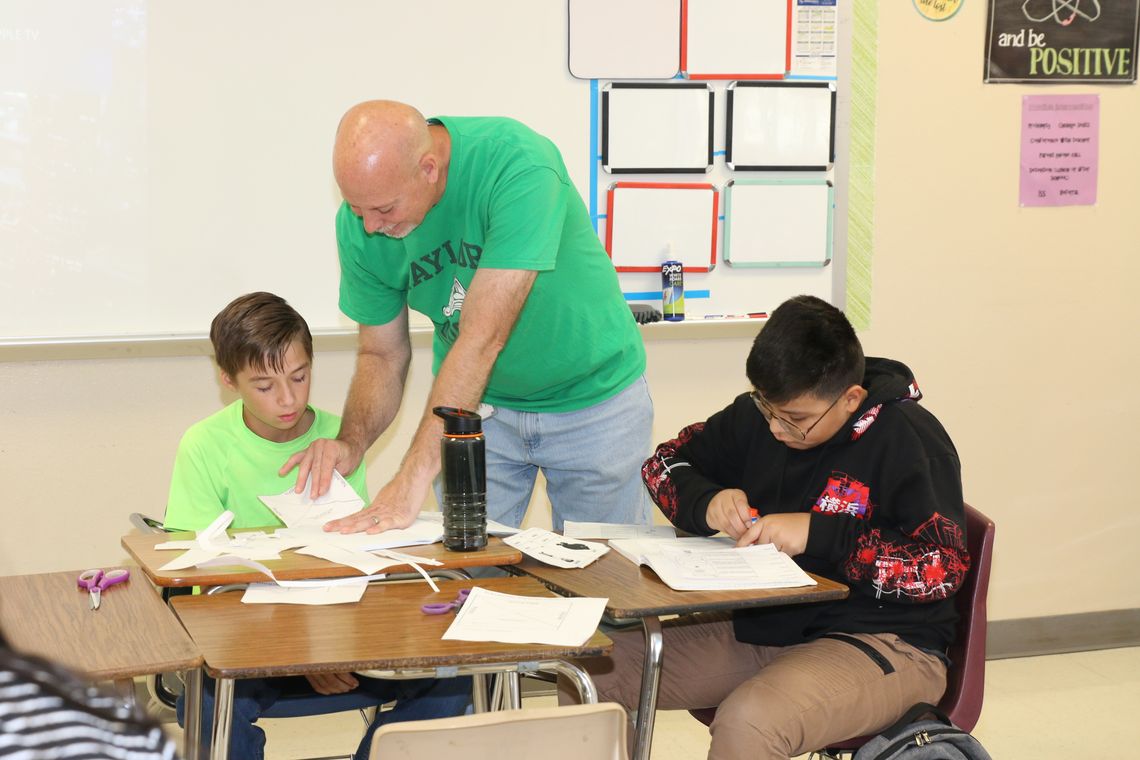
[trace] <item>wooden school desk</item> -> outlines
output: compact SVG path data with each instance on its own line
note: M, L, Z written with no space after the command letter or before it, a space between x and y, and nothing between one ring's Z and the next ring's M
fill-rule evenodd
M157 569L179 556L181 551L155 550L154 546L165 541L194 539L193 532L129 534L120 539L122 546L139 565L154 584L164 587L213 586L269 581L265 575L248 567L190 568L160 573ZM521 552L503 543L500 538L490 537L484 550L469 552L457 552L446 550L441 543L397 548L398 552L443 562L441 566L423 565L426 571L518 564L522 557ZM303 555L290 550L282 553L281 559L262 561L281 580L321 579L361 575L356 569L315 557ZM384 569L384 573L415 572L408 564Z
M612 550L585 568L563 569L544 564L528 557L510 570L532 576L554 591L565 595L608 598L605 615L612 620L640 619L646 639L646 647L639 704L635 729L634 760L648 760L652 741L663 643L659 616L666 615L796 604L840 599L847 596L849 590L842 584L813 575L817 586L764 590L713 591L676 591L668 587L649 569L635 564Z
M76 586L80 570L0 578L0 627L14 649L52 660L95 681L113 681L120 692L133 699L133 677L180 670L187 678L187 715L198 716L199 710L201 653L170 610L136 567L128 567L132 574L129 581L111 587L103 592L100 609L91 611L88 592ZM198 750L188 737L187 754L192 756Z
M205 671L216 680L211 759L227 760L234 680L327 672L368 671L371 676L402 679L554 670L572 679L585 702L596 702L596 693L587 673L566 660L608 654L613 643L598 631L582 646L446 641L440 638L454 619L454 614L428 615L420 611L423 604L454 600L460 589L478 585L498 592L528 596L553 596L544 586L529 577L507 577L470 581L441 581L438 595L424 583L371 584L358 604L321 606L241 604L241 593L174 597L171 606L203 654ZM255 634L256 645L249 644Z

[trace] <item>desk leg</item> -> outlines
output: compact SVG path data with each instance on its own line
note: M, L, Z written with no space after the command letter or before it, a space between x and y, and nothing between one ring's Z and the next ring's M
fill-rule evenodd
M203 681L201 668L194 668L184 672L183 677L185 688L185 709L184 722L183 753L186 760L202 760L201 751L201 719L202 687Z
M210 756L211 760L228 760L228 755L233 707L234 680L227 678L218 678L216 682L215 693L214 720Z
M641 689L635 728L635 739L633 760L649 760L654 724L662 656L663 642L660 619L654 616L642 618L643 629L646 641Z
M500 678L503 683L503 698L501 708L508 710L521 709L520 677L518 671L501 673Z
M483 713L488 712L488 686L486 674L479 673L473 675L473 713Z
M544 669L552 670L571 681L576 686L582 704L598 704L598 696L595 685L585 670L573 663L566 661L555 661L544 666Z

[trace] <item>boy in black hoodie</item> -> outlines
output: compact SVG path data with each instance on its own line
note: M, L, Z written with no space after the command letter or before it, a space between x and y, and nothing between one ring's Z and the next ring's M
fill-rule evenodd
M890 725L916 701L937 703L945 688L945 650L954 635L956 615L952 599L968 568L959 459L940 422L916 402L922 397L908 368L896 360L865 358L853 329L841 311L815 297L799 296L779 306L754 342L745 370L755 390L660 446L643 467L643 478L655 502L677 527L702 536L724 531L742 544L773 543L806 570L848 584L851 595L843 601L683 617L667 622L658 706L668 710L718 706L709 758L787 758ZM644 637L636 630L616 634L612 659L589 664L602 698L636 708Z

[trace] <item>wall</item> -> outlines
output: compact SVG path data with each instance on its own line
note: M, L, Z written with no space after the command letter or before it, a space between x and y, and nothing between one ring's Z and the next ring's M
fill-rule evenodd
M955 438L964 463L967 499L998 521L998 537L990 612L998 620L1140 606L1140 591L1132 579L1133 538L1140 524L1126 480L1140 448L1134 442L1140 411L1131 380L1140 372L1136 338L1140 309L1131 293L1139 274L1140 224L1132 207L1140 164L1133 128L1140 120L1140 95L1135 87L1052 87L1048 91L1101 93L1100 204L1091 208L1020 210L1017 205L1018 129L1021 93L1046 89L981 84L984 3L979 0L942 25L924 21L907 2L880 3L876 234L872 326L862 334L869 353L896 356L913 366L932 409ZM217 408L224 399L207 356L145 356L0 362L0 471L6 527L0 534L0 574L85 567L122 560L118 542L132 510L161 514L177 439L186 426ZM661 340L662 328L649 332L649 376L657 408L655 438L664 439L688 422L706 416L745 387L742 363L750 341L748 326L712 330L691 324L678 340ZM405 411L369 455L369 477L374 489L394 470L426 397L430 357L422 344L415 351ZM313 402L337 410L352 371L351 350L318 351Z

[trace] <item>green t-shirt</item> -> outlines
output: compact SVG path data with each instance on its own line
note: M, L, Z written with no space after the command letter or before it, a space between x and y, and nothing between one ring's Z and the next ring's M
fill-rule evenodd
M462 303L477 267L536 270L538 274L517 322L490 375L483 399L488 403L525 411L562 412L586 408L618 394L645 371L645 347L618 284L616 274L554 144L517 121L503 118L440 117L451 137L451 155L445 194L417 228L401 240L366 233L360 220L345 203L339 209L336 226L341 268L340 309L361 325L382 325L397 317L405 304L428 317L434 323L433 374L458 336Z
M257 497L282 493L296 483L296 469L281 478L277 472L292 454L302 450L318 438L335 438L339 432L341 418L312 407L316 417L305 435L284 443L270 441L253 433L243 422L243 403L238 400L190 427L179 444L173 471L167 508L164 523L170 529L203 530L224 511L234 512L233 528L276 526L283 524ZM363 500L368 501L364 467L360 466L347 480Z

